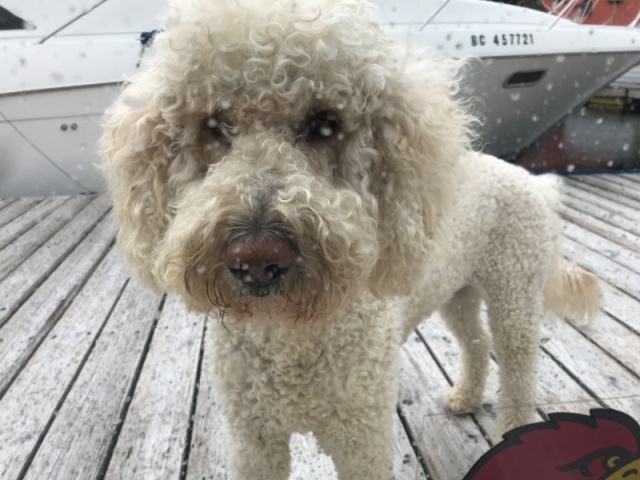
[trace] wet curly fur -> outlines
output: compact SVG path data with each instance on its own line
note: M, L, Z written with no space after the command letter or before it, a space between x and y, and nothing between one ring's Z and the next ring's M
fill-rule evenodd
M444 401L457 414L475 409L480 404L489 358L489 338L479 319L480 302L486 302L501 374L502 428L509 428L529 420L530 410L517 406L531 403L535 392L534 371L539 322L545 308L573 316L592 315L598 310L598 281L588 273L560 266L559 221L554 209L555 181L531 177L521 169L472 151L469 139L473 121L456 96L460 62L433 58L427 51L396 44L372 17L370 6L361 0L260 1L242 0L174 0L148 66L130 81L109 111L101 144L104 171L112 194L120 248L133 273L151 288L179 293L191 310L210 313L218 384L227 421L232 471L237 479L286 479L289 469L289 434L313 430L323 450L333 458L341 478L389 479L392 475L392 421L397 392L398 350L408 333L435 310L439 310L460 341L463 358L462 377ZM229 268L224 254L236 240L275 243L295 252L296 260L273 284L252 287Z

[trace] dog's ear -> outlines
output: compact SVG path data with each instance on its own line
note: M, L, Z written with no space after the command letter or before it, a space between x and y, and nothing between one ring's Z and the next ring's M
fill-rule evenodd
M378 187L379 223L380 256L371 280L371 289L378 295L404 295L419 287L424 278L439 267L432 261L438 250L448 243L448 231L443 221L454 200L455 184L454 177L459 159L469 148L471 118L457 100L457 75L459 63L447 60L435 60L418 52L413 59L398 52L388 56L390 74L385 85L383 106L374 124L374 136L380 159L373 184Z
M169 199L167 182L169 163L169 144L168 127L156 105L140 85L135 83L126 87L117 101L107 111L103 134L99 147L103 162L102 167L112 197L114 213L118 227L118 243L126 263L143 282L156 290L160 288L151 272L154 263L156 247L165 232L170 220Z

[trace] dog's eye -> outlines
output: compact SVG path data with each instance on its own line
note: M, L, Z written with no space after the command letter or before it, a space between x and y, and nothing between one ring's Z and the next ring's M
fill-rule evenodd
M231 124L227 119L220 115L212 115L207 118L204 123L204 126L208 133L220 141L225 144L230 144L233 137L237 135L238 131L238 127Z
M311 115L307 120L307 136L313 140L321 140L331 138L337 135L340 130L340 122L338 117L334 113L323 111Z

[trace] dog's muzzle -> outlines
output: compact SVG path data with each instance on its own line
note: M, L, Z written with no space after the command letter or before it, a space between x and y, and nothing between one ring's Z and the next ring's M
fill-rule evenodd
M230 272L241 282L242 288L248 295L260 297L280 293L284 277L296 260L296 253L288 243L279 239L248 239L240 238L229 243L223 252L223 259Z

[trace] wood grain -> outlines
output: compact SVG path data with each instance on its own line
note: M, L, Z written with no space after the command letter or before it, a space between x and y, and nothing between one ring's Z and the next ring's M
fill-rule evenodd
M182 470L195 386L197 369L204 328L204 319L202 315L189 315L182 301L172 295L166 301L160 318L121 432L109 465L105 479L137 478L179 478Z

